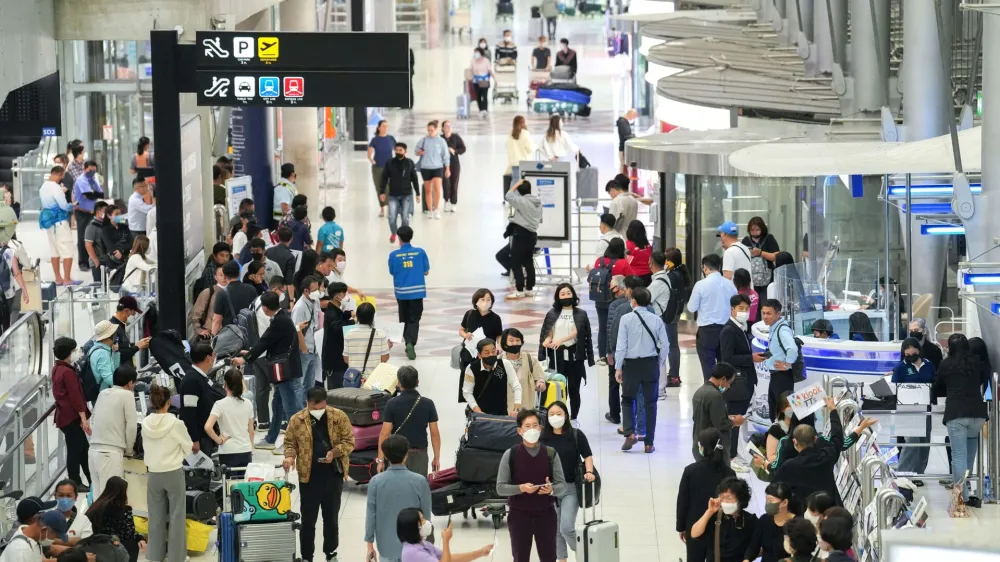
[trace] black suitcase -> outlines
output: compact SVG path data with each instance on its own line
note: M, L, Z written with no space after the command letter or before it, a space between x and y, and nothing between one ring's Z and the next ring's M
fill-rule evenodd
M514 15L514 6L512 2L504 2L502 1L497 3L497 15Z
M342 411L347 415L354 426L364 427L381 424L385 406L391 396L388 392L349 387L333 389L328 394L328 404Z
M464 437L456 455L456 467L458 479L463 482L470 483L480 483L495 482L503 452L472 448L467 446Z
M531 18L533 19L537 19L541 18L540 6L531 6L530 8L531 14Z
M186 493L186 513L188 518L200 521L207 521L216 516L219 506L218 500L214 492L194 490L188 490Z
M467 428L467 446L472 448L503 452L522 441L517 429L516 419L508 416L472 413Z
M369 450L367 451L355 451L351 453L349 460L348 477L360 484L369 482L377 473L377 463L375 462L378 452L377 450Z
M438 516L445 516L464 512L482 503L493 496L495 485L491 483L483 484L472 484L461 482L457 482L431 492L432 508L432 514Z

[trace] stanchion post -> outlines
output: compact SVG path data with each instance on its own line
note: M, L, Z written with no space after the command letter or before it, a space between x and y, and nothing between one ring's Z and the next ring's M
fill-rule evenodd
M886 478L889 472L887 463L878 456L870 456L863 459L860 466L861 470L862 502L863 506L868 506L874 499L876 495L874 481L876 472L875 469L881 470L882 479Z
M882 532L890 527L891 524L886 521L888 515L888 511L891 507L892 502L899 502L900 505L905 505L905 498L898 491L888 487L883 487L876 495L877 538L876 539L878 553L882 555Z

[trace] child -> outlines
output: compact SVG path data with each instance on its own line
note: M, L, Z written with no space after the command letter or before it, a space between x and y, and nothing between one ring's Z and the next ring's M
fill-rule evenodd
M334 249L343 249L344 233L342 228L335 222L336 214L333 207L327 206L322 210L321 215L325 223L319 230L317 237L316 249L318 253L330 252Z

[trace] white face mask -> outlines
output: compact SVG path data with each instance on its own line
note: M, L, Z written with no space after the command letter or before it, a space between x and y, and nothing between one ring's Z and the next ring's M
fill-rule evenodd
M793 412L792 408L788 408L783 411L786 420L790 420L793 416Z
M313 409L309 410L310 415L315 419L318 420L325 414L325 407L324 409L313 410Z
M485 42L480 42L479 45L480 48L485 48L487 47L487 43Z
M565 420L565 416L548 416L548 422L552 427L557 429L563 427Z
M477 52L478 53L474 53L473 58L476 59L482 58L481 57L481 55Z
M735 502L722 502L721 507L724 514L728 515L732 515L736 513L739 508L739 504Z
M527 429L522 434L523 439L528 443L533 444L538 442L541 433L539 429Z
M336 264L336 268L339 273L343 275L346 270L347 264L346 265L346 260L345 260L341 262L335 262Z
M432 534L433 530L433 526L431 522L425 519L420 526L420 535L422 538L426 538Z
M83 357L83 353L81 349L75 349L71 354L69 358L70 363L76 363L80 361Z
M477 307L479 310L484 312L490 310L492 303L490 300L482 299L477 302Z
M805 519L814 525L818 527L819 515L814 515L811 511L807 510L804 515Z
M747 311L738 311L735 317L738 322L742 323L746 323L749 318L749 312Z
M309 298L313 301L317 303L319 303L321 299L321 293L318 291L314 292L310 292Z

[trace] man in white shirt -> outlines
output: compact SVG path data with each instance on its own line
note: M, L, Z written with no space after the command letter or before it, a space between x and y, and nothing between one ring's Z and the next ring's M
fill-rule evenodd
M297 326L307 322L306 328L299 331L299 345L298 349L302 371L303 400L307 401L307 393L315 387L316 375L319 370L315 339L315 332L319 327L320 298L322 294L320 287L320 279L315 276L307 276L302 282L300 297L296 302L292 311L292 320Z
M128 200L128 210L127 215L129 228L133 236L143 235L147 235L147 224L148 214L156 207L153 203L152 195L144 179L137 177L133 179L133 193Z
M621 233L614 229L616 221L615 216L610 213L601 214L599 227L602 237L598 240L595 254L598 259L603 257L609 245L610 241L616 238L624 239Z
M123 365L114 371L113 386L102 391L99 395L94 407L94 415L90 421L92 430L88 459L92 475L91 490L95 498L100 497L106 482L113 476L124 477L123 458L132 454L138 427L135 399L133 392L137 375L135 369Z
M66 188L61 185L65 170L60 166L55 166L51 168L49 177L39 189L40 206L39 225L46 230L49 242L51 263L53 268L57 285L68 285L73 284L71 277L72 263L75 251L73 236L70 226L70 217L72 206L66 199ZM60 270L60 260L63 264Z
M621 183L623 178L627 181L626 176L620 175L606 184L606 191L611 195L612 199L609 212L616 220L614 229L624 237L629 224L637 218L638 212L638 202L628 193L628 185Z
M93 535L92 523L88 517L77 509L76 505L78 497L77 483L70 479L64 479L57 483L55 489L56 509L65 517L68 526L66 546L73 546L80 540Z
M724 252L722 262L722 273L725 278L732 280L735 271L739 269L744 269L750 274L751 268L750 250L743 246L738 237L738 227L733 221L727 221L718 227L718 233Z
M53 509L56 505L55 501L45 502L37 497L28 497L21 500L17 505L16 512L18 521L21 525L14 533L0 557L0 562L41 562L45 559L40 542L48 539L66 541L67 523L60 513L46 511Z

